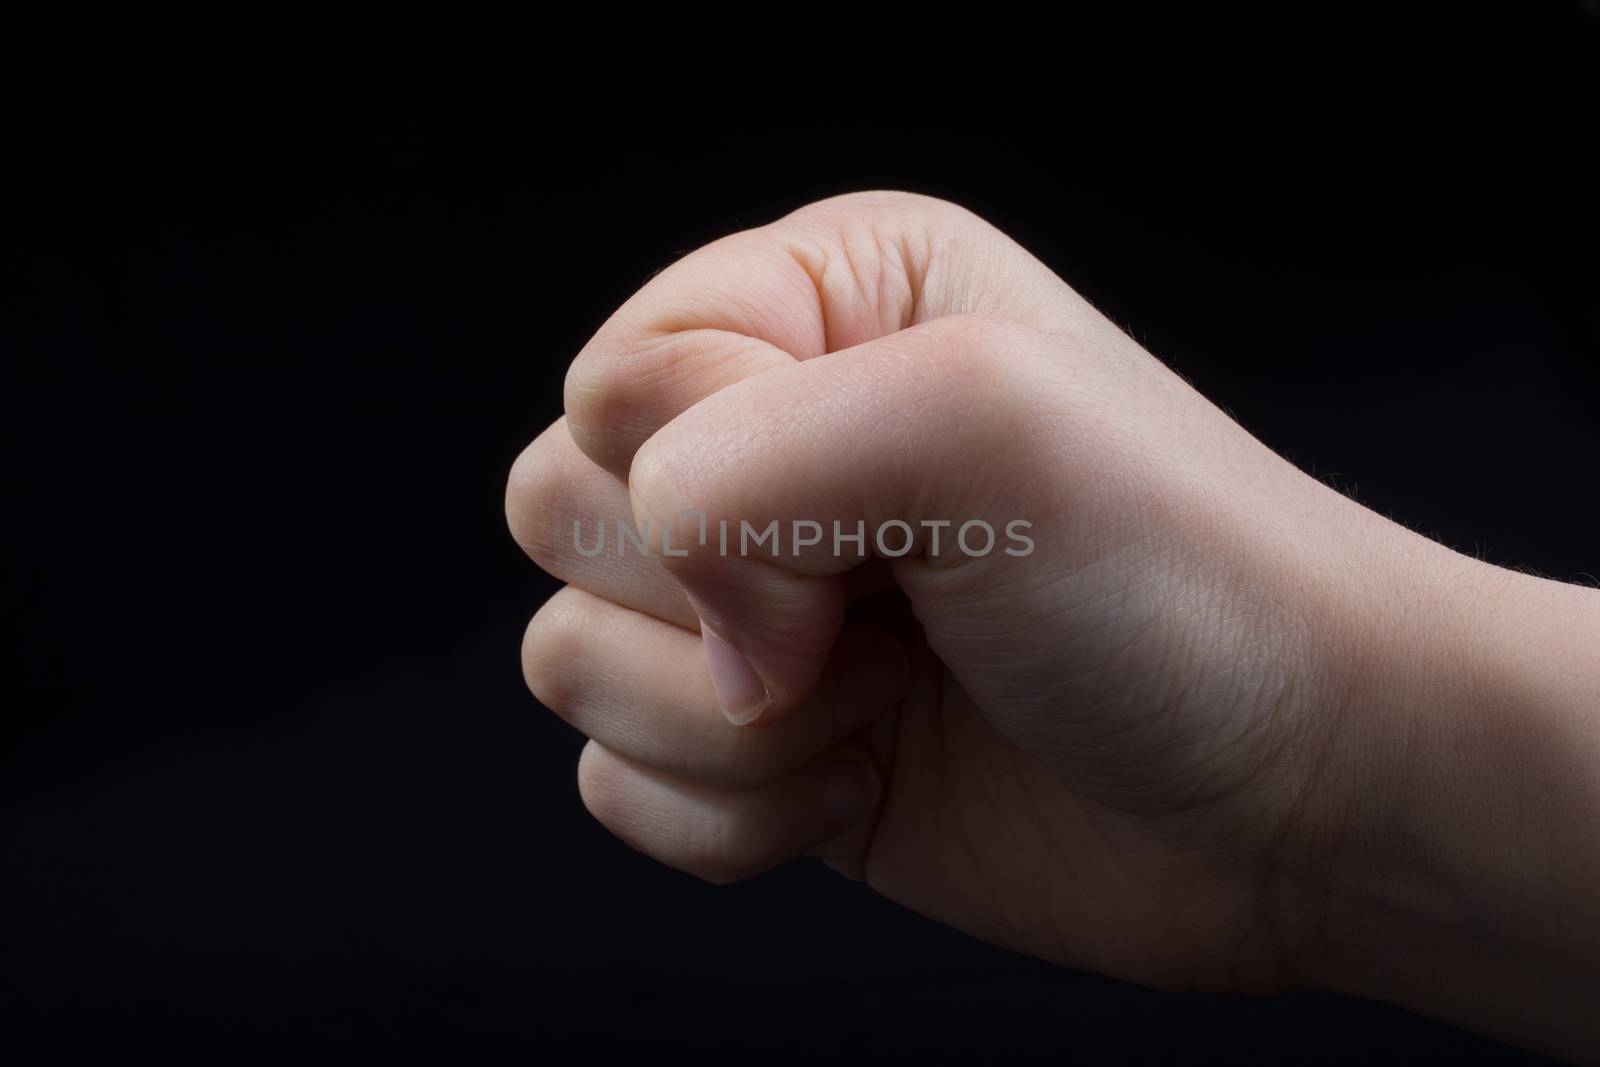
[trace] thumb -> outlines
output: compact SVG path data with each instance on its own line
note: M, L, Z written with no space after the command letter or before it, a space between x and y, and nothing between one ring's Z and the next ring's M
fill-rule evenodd
M656 432L635 455L628 477L635 517L641 527L664 534L654 545L701 618L708 665L725 714L736 723L774 720L795 707L817 682L844 617L847 572L874 557L887 558L935 646L961 646L977 674L990 669L997 684L1017 685L1015 636L1029 621L1013 613L992 613L984 623L963 607L997 587L1027 588L1036 526L1057 523L1063 509L1048 470L1061 422L1037 403L1040 367L1059 362L1060 339L1019 324L969 315L935 320L837 353L756 376L707 397Z

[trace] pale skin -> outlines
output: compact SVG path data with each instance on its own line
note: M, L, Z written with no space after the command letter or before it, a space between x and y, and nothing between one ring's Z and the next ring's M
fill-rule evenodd
M589 737L577 769L583 803L612 833L654 859L721 884L809 854L920 913L1007 948L1162 988L1258 992L1314 987L1378 998L1557 1055L1600 1061L1600 590L1514 573L1456 553L1356 504L1274 454L1127 337L1022 248L961 207L911 194L869 192L824 201L697 251L655 277L602 326L568 372L565 413L516 460L506 498L511 531L541 567L567 584L533 619L522 646L525 675L537 698ZM906 557L865 560L830 543L740 557L684 537L679 555L576 551L572 525L624 519L693 530L688 509L756 526L804 519L872 532L895 518L922 532ZM1030 521L1031 555L983 555L930 552L928 521Z

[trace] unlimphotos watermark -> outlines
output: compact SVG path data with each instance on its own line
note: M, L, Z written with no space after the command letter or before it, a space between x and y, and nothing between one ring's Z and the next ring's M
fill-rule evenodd
M775 519L760 527L744 520L720 519L712 526L704 512L692 508L681 514L696 517L695 532L687 538L676 538L672 520L663 520L658 526L661 555L672 557L688 556L691 541L703 547L715 547L719 555L751 556L751 549L767 557L782 556L787 543L789 556L830 552L837 557L848 555L864 558L873 552L884 558L900 558L918 550L934 558L954 550L967 557L981 558L997 551L1013 557L1031 556L1036 542L1026 533L1034 524L1021 518L1007 521L999 528L980 518L963 521L922 519L914 523L899 519L883 520L869 533L864 519L851 524L832 519L831 528L822 521L797 518L786 523ZM641 555L651 555L653 543L649 520L636 524L619 518L613 522L615 551L625 557L630 547ZM584 521L573 520L573 547L582 557L595 558L607 551L607 522L597 519L590 534L586 534Z

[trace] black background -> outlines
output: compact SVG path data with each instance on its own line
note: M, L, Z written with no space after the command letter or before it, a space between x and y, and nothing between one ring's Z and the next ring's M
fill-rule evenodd
M619 45L539 34L269 33L211 26L142 36L126 23L9 40L7 251L6 453L11 476L7 599L18 627L0 750L0 1046L42 1060L385 1054L751 1052L887 1052L1174 1062L1519 1055L1381 1005L1310 995L1259 999L1157 994L1002 953L917 918L805 862L733 888L712 888L633 855L585 816L572 780L580 739L525 693L517 660L522 625L552 587L503 529L503 478L516 452L557 415L564 366L607 313L656 270L709 239L838 191L895 186L957 199L1003 227L1272 447L1376 508L1469 553L1588 583L1600 566L1600 358L1593 171L1598 21L1560 5L1431 24L1400 41L1389 24L1229 27L1224 38L1265 42L1226 58L1196 38L1170 60L1124 37L1014 30L900 46L892 36L781 51L766 42L695 50L691 34Z

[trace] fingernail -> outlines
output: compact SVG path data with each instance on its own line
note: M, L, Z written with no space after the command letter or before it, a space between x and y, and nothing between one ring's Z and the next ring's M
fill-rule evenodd
M725 716L733 725L747 725L753 722L763 713L770 702L770 695L764 683L741 653L702 622L701 629L711 681Z
M845 826L855 822L875 804L878 786L876 773L870 763L863 759L834 766L826 773L822 785L821 802L824 819L832 826Z

